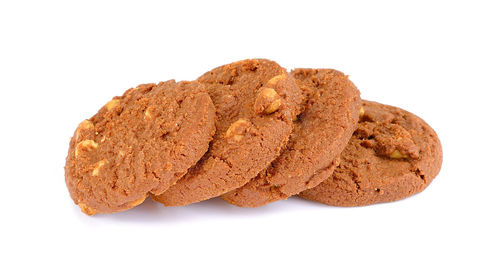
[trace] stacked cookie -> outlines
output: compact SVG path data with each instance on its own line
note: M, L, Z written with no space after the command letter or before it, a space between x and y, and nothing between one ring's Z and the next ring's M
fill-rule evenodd
M442 162L441 146L436 134L422 119L401 109L360 99L359 92L347 75L332 69L296 69L290 72L270 60L254 59L236 62L216 68L204 74L195 81L172 81L141 85L108 102L96 115L80 124L71 140L65 168L66 185L73 200L87 214L120 212L141 204L148 196L166 206L182 206L220 196L229 203L244 207L257 207L295 195L334 206L357 206L398 200L422 191L438 173Z

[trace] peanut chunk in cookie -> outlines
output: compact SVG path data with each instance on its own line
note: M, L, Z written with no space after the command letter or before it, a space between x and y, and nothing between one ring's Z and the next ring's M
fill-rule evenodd
M90 207L83 203L79 203L78 205L79 205L82 212L90 216L94 215L98 212L96 210Z
M268 81L267 84L272 85L274 85L280 80L286 79L287 74L283 74L275 76Z
M228 139L235 141L241 141L241 140L244 136L250 126L250 122L244 119L240 119L235 122L231 124L231 125L227 130L225 136Z
M270 88L264 88L258 93L254 106L254 110L258 113L263 113L270 114L278 110L281 105L281 99L278 93L274 89Z
M144 117L145 119L149 119L152 118L152 115L149 109L146 109L144 113Z
M92 176L98 176L101 168L106 164L106 160L102 160L98 162L95 165L95 167L92 172Z
M78 157L82 151L89 151L97 148L98 146L98 145L95 141L91 140L85 140L81 142L77 144L77 145L75 148L75 157Z
M81 137L82 133L86 130L89 130L94 129L94 125L91 121L87 120L85 120L79 124L77 129L76 132L75 139L77 140Z
M131 208L136 206L144 202L148 195L147 194L142 197L136 200L129 203L129 207L131 207Z
M117 99L112 99L112 100L108 102L105 106L108 111L112 110L114 108L119 104L119 100Z
M83 121L79 124L78 129L92 129L94 128L94 124L90 121L89 120L85 120Z
M398 150L394 150L390 155L389 157L395 159L407 159L408 157L408 156L403 154Z

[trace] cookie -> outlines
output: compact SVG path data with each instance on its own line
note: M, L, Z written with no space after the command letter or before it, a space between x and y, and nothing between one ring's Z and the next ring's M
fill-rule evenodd
M237 206L248 207L258 207L274 201L285 199L304 190L314 187L330 176L334 166L334 162L339 156L351 137L357 123L361 106L361 100L357 89L347 76L338 71L329 69L295 69L292 74L305 96L304 110L298 117L294 123L294 130L286 147L279 157L266 169L244 186L221 196L226 201Z
M434 130L420 118L411 113L395 107L368 101L363 101L363 108L358 126L347 146L341 154L340 164L329 178L316 187L300 193L300 197L335 206L361 206L402 199L422 191L428 186L439 172L442 164L442 150L440 142Z
M70 194L75 203L79 205L84 213L91 215L98 213L111 213L125 210L142 203L149 193L160 194L185 174L204 154L215 131L215 108L203 85L196 82L175 82L174 80L157 84L145 84L128 90L121 96L113 98L91 118L82 122L76 130L71 140L65 168L65 180Z
M209 150L205 155L184 177L162 194L152 198L168 206L181 206L215 197L242 186L256 176L272 162L278 155L281 149L286 143L292 131L293 125L293 118L298 114L302 97L301 91L286 70L273 61L262 59L254 59L236 62L216 68L201 76L198 81L206 85L208 91L215 105L217 118L215 135Z

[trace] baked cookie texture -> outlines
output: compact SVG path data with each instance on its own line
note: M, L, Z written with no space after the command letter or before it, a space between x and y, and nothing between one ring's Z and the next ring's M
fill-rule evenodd
M111 213L126 210L142 203L149 194L161 194L186 173L188 169L198 161L208 149L210 141L215 131L215 108L204 86L197 82L176 82L172 80L155 84L145 84L128 90L121 96L113 98L91 118L80 123L71 140L65 167L65 180L70 194L75 203L79 205L84 213L91 215L98 213Z
M413 114L399 108L368 101L363 101L363 105L358 126L348 144L341 154L340 164L330 177L316 187L303 192L298 196L334 206L361 206L384 202L396 201L423 191L432 181L439 172L442 164L442 148L437 135L433 129L421 119Z
M242 186L256 176L276 158L286 143L292 131L294 118L299 113L302 94L298 86L286 70L273 61L262 59L252 59L237 62L215 68L198 78L199 82L204 84L214 103L216 110L216 131L209 150L197 164L189 170L185 176L161 195L153 196L153 199L162 203L167 206L179 206L186 205L215 197Z
M358 119L361 106L361 101L358 90L343 72L330 69L294 69L292 74L297 84L301 89L304 95L303 111L294 122L294 129L286 146L279 157L266 169L242 187L221 196L224 200L232 204L243 207L257 207L272 202L284 199L316 186L331 175L340 154L354 132Z

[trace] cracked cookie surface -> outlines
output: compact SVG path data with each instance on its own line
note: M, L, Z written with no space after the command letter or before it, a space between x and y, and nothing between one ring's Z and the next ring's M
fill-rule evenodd
M331 175L332 170L335 166L334 162L348 142L356 126L358 120L361 103L359 92L352 82L348 80L348 76L338 71L329 69L296 69L291 73L303 93L305 98L302 112L294 122L294 129L289 141L279 157L265 170L242 187L221 196L226 201L237 206L248 207L257 207L272 202L288 198L290 196L316 186Z
M111 213L129 209L143 202L149 193L160 194L187 172L188 168L194 165L208 149L209 143L215 131L215 108L203 85L196 82L176 82L172 80L155 84L144 84L128 90L121 96L113 98L91 118L80 123L71 140L65 167L65 180L71 197L84 213L91 215L98 213Z
M442 164L442 150L440 142L434 130L420 118L411 113L395 107L368 101L363 101L363 105L358 126L348 144L341 154L340 164L335 169L330 177L316 187L302 192L299 196L308 199L335 206L360 206L393 201L402 199L422 191L428 186L439 172Z
M180 180L164 193L152 198L168 206L179 206L186 205L215 197L240 187L256 176L272 162L278 155L281 149L286 143L292 131L294 117L298 114L302 97L301 91L286 70L273 61L262 59L250 59L236 62L216 68L203 75L197 80L205 85L215 105L217 118L215 135L209 150L199 162Z

